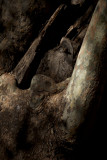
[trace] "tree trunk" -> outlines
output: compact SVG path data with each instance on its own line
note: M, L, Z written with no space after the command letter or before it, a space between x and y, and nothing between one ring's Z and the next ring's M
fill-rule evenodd
M103 90L107 79L106 74L106 63L107 58L106 54L107 48L107 1L105 0L99 0L91 21L78 56L73 73L71 79L69 78L64 81L57 83L51 78L41 74L36 74L32 79L31 84L29 89L23 90L18 88L14 75L10 73L6 73L0 76L0 158L3 160L47 160L73 160L77 158L83 158L78 156L77 148L76 148L80 141L80 139L87 135L92 130L92 126L95 121L97 113L101 106L102 96Z
M107 80L105 76L105 66L106 68L105 62L107 59L106 53L107 45L107 27L106 29L107 23L107 2L104 0L99 0L99 1L95 10L87 32L80 50L74 70L69 84L67 88L65 98L67 103L64 111L63 118L62 118L66 124L65 130L66 128L70 134L70 136L74 135L81 126L86 119L88 115L89 114L89 115L89 119L91 115L88 113L92 112L97 110L100 105L101 96L100 94L103 87L104 89L105 81Z

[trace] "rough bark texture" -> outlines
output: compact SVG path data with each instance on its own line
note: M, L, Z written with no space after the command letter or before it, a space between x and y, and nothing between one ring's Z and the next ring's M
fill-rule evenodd
M23 2L20 0L15 1L7 0L1 0L0 3L0 61L0 75L5 72L8 72L12 70L23 56L37 35L38 35L44 24L49 18L58 6L60 4L63 2L68 5L68 9L65 12L65 14L59 16L59 17L51 29L48 35L48 38L42 43L46 46L42 47L48 50L54 47L55 47L61 38L61 37L65 35L66 31L66 30L77 18L83 14L83 13L79 7L72 7L71 4L66 1L61 0L61 1L57 0L51 1L47 0L41 1L43 0L36 0L38 1L32 0L25 0L27 1ZM87 8L87 4L85 8L85 6L84 5L82 9L84 12L86 7ZM91 0L88 5L88 7L91 2L93 5L93 1ZM67 17L71 17L70 19Z
M24 1L20 0L15 1L13 0L0 0L0 61L0 75L3 73L7 71L11 71L16 65L19 61L20 59L25 53L31 44L32 42L38 34L39 30L44 26L42 26L45 22L51 15L57 6L58 6L59 2L55 0L56 1L42 0L28 0Z
M6 160L10 159L19 160L41 160L56 159L62 155L62 159L68 155L63 155L63 153L60 153L60 147L64 145L64 142L60 139L62 139L61 135L64 134L59 130L60 118L63 110L63 106L61 106L61 99L63 94L61 93L68 84L69 79L62 83L58 85L54 81L47 77L42 75L38 75L33 78L31 83L31 87L27 90L21 90L17 88L15 78L10 74L5 74L0 77L0 90L3 92L0 92L0 129L1 127L0 136L0 156L2 160L4 159ZM59 93L61 94L56 94ZM60 106L59 104L60 101Z
M85 159L92 158L90 155L90 147L88 153L88 157L84 157L84 149L81 157L78 148L80 141L79 137L86 137L88 131L88 135L91 130L92 124L95 120L94 118L96 115L98 110L101 105L102 94L103 93L104 83L107 79L106 78L106 63L107 57L105 52L107 51L107 0L99 0L98 4L95 11L90 24L88 30L87 30L87 25L80 29L77 35L73 36L74 31L69 32L69 39L66 37L62 38L60 45L45 54L39 66L38 73L32 78L31 83L29 89L23 90L18 88L16 79L13 74L7 73L1 75L0 78L0 159L3 160L63 160L73 160L81 158ZM72 72L72 66L71 62L75 61L76 53L78 49L81 45L83 38L85 34L86 30L87 32L76 62L72 77L65 80L64 79L69 76ZM61 63L61 72L58 70L55 72L55 68L54 64L56 60L56 62L64 61L65 65L64 71L63 66ZM43 70L45 62L48 67L48 66L57 74L52 75L51 70L47 69L46 75ZM78 44L76 48L75 41L73 45L71 40L75 39ZM56 75L60 77L57 81L58 83L54 82L56 81ZM65 75L63 74L63 78L61 77L60 73L66 73ZM60 55L61 55L61 59L56 57ZM48 56L51 57L48 62ZM67 36L66 32L63 34ZM78 42L80 38L81 43ZM75 47L71 48L74 44ZM49 65L52 64L53 68ZM56 67L60 69L58 65ZM79 18L79 22L81 21ZM66 77L67 72L68 74Z
M73 59L73 48L70 40L66 38L63 38L60 45L57 47L53 49L46 53L43 59L42 59L40 64L37 70L37 74L41 74L46 75L50 77L56 81L54 82L58 82L57 83L62 81L71 76L72 74L74 64Z
M53 23L58 15L62 10L65 6L66 5L60 5L56 10L53 15L52 15L47 23L36 39L34 40L32 44L28 50L25 54L24 56L18 64L14 70L13 73L15 76L17 80L18 84L22 84L21 83L23 80L25 75L29 68L29 67L33 61L35 57L37 51L38 51L43 40L46 35L46 34L49 29L49 28Z

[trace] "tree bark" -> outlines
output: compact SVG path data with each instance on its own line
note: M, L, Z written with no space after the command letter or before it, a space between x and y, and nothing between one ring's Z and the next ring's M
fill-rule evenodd
M35 38L36 37L37 37L40 30L42 26L45 22L52 14L54 11L61 3L56 0L55 1L43 0L36 1L34 0L27 0L22 2L22 0L15 1L13 4L11 0L3 1L5 0L0 0L0 75L6 72L9 72L13 70L28 49L31 44Z
M33 42L32 44L28 50L25 54L24 56L12 72L15 76L19 85L20 85L24 78L25 74L29 68L29 67L34 59L37 52L38 49L39 51L40 45L41 43L44 38L44 36L46 36L47 31L49 28L51 26L58 15L63 9L65 5L63 4L64 5L60 5L53 14L50 18L49 20L43 29L38 36Z
M69 84L67 88L65 96L64 96L66 100L66 104L62 119L63 119L64 123L66 123L65 128L66 131L67 129L71 137L76 134L77 134L77 131L86 120L87 117L91 110L94 111L95 107L97 111L97 109L100 104L100 96L101 88L104 87L104 84L106 77L104 77L105 69L106 66L104 66L104 59L107 59L106 51L107 47L107 27L106 29L107 23L107 1L105 0L99 0L99 1L95 10L91 21L85 37L81 48L79 53L75 67Z
M75 146L77 141L78 135L81 135L81 127L83 127L82 130L83 136L86 128L90 129L88 125L84 127L83 124L88 122L89 126L92 118L91 115L96 115L97 110L100 105L101 97L101 89L103 93L104 84L107 79L105 76L105 70L107 57L106 53L107 49L107 2L106 0L99 0L90 24L80 51L77 60L70 83L68 79L63 82L57 84L50 78L46 76L42 75L36 75L32 78L30 89L22 90L17 87L16 81L14 75L9 73L0 76L0 158L7 160L11 159L18 160L58 160L58 159L65 160L75 159L74 155L75 153Z

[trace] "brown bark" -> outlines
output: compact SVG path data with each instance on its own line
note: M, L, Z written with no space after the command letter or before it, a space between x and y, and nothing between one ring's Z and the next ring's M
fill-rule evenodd
M57 84L50 78L46 76L42 75L35 75L32 80L30 88L26 90L22 90L18 88L16 84L15 77L11 74L3 74L0 78L0 144L0 158L7 160L11 159L18 160L55 160L59 159L64 160L74 159L73 154L75 150L75 146L77 138L75 142L75 137L71 137L74 135L78 135L81 132L77 132L83 122L87 119L87 115L90 109L93 113L93 106L98 107L98 104L101 99L98 101L100 89L104 87L104 83L102 83L106 78L103 79L105 66L103 62L107 58L106 54L107 46L107 32L106 28L107 22L107 4L106 0L100 0L95 11L80 51L78 57L73 74L70 81L68 86L69 79ZM96 107L94 112L96 115ZM103 54L103 60L102 58L102 52ZM93 101L95 97L95 101ZM90 119L92 117L88 117Z
M45 22L51 16L54 11L60 4L57 0L53 1L45 0L36 0L38 1L32 0L25 0L27 1L17 0L19 1L10 0L4 1L6 0L0 0L0 75L3 73L12 71L18 63L28 49L31 44L35 38L36 37L37 37L40 30L42 26Z
M37 51L40 47L40 43L41 44L43 39L46 35L47 31L54 21L58 15L63 9L66 6L64 5L60 5L56 10L53 15L52 15L47 23L36 39L34 41L28 50L25 54L24 56L13 71L13 75L14 74L16 79L17 79L18 84L21 84L22 80L23 80L24 76L28 69L35 57Z

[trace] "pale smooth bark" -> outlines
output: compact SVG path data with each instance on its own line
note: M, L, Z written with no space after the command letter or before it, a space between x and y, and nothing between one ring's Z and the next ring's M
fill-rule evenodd
M85 37L82 46L80 50L74 70L69 84L66 91L66 95L64 97L66 102L66 106L63 114L62 119L64 121L65 127L63 128L69 132L71 136L75 134L80 127L85 121L87 117L89 112L93 110L93 112L95 111L95 107L97 108L99 104L101 89L104 84L104 80L107 78L103 76L104 70L104 61L107 60L107 56L105 53L107 50L107 1L105 0L99 0L99 1L94 12Z

